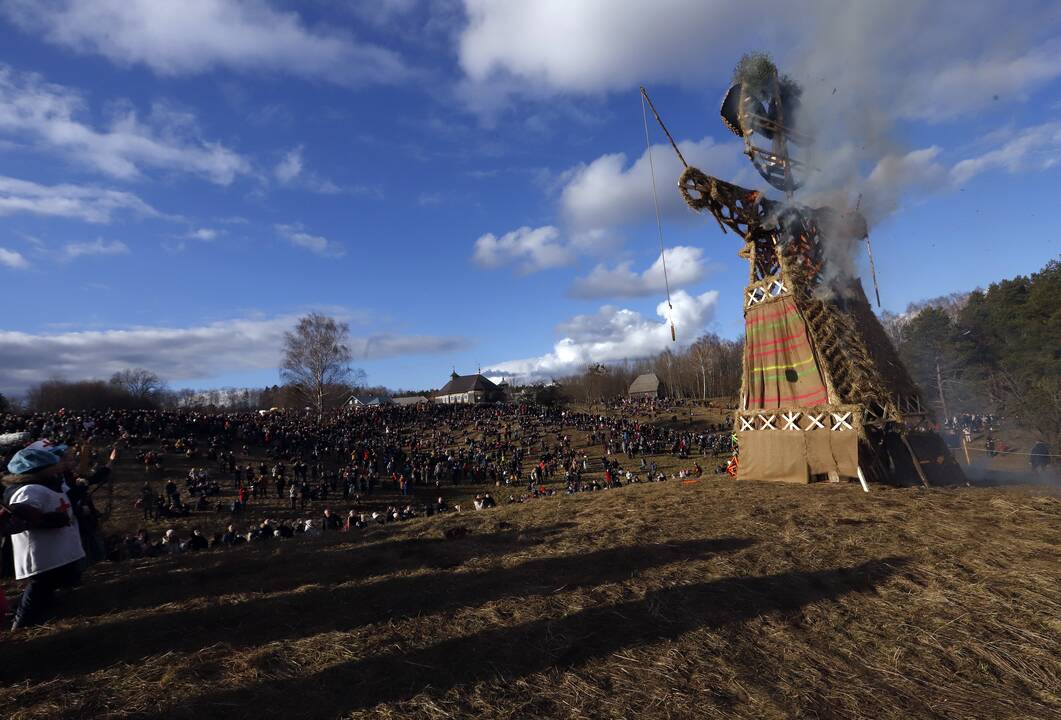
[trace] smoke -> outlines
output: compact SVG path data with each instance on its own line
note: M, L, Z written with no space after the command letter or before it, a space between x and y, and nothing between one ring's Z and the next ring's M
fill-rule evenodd
M857 277L856 263L861 251L868 230L863 218L855 208L825 215L821 224L823 265L819 274L820 282L816 289L816 293L821 300L837 295L846 297L851 287L852 280Z
M957 13L945 3L855 3L824 0L793 25L799 39L794 47L782 48L776 64L801 87L800 101L784 120L811 142L789 146L794 157L806 164L797 198L801 205L831 208L840 220L824 228L825 284L834 287L846 287L855 276L864 245L861 236L842 220L857 209L871 230L897 211L911 195L947 191L956 183L939 146L912 147L903 135L910 126L943 125L978 110L1001 107L994 103L1026 100L1033 90L1061 72L1056 38L1050 39L1061 13L1056 6L1037 5L1014 12L998 5L970 3ZM745 72L761 70L761 63L743 63ZM1007 29L1005 33L984 32L995 27Z
M1046 472L1038 473L1028 469L1017 470L1012 467L997 467L998 463L984 457L976 457L971 465L962 464L962 469L969 483L976 486L985 487L1010 486L1014 485L1029 486L1040 486L1056 488L1061 487L1061 477L1055 468L1048 468Z
M919 86L904 87L903 76L916 83L919 74L912 74L912 61L921 53L909 44L925 37L927 28L942 28L947 18L918 3L828 3L829 11L816 14L815 25L790 59L791 66L786 69L802 89L802 102L792 121L798 131L814 140L800 149L807 166L801 198L807 204L828 206L840 211L850 210L862 198L860 209L872 226L894 211L903 192L904 174L881 171L873 184L868 182L869 176L890 159L902 157L909 151L896 132L906 103L920 94ZM936 42L941 45L949 44L942 31Z
M844 181L836 178L825 179L820 168L828 157L831 167L845 171L847 153L841 154L840 163L834 163L817 140L817 127L802 110L802 89L790 76L782 74L766 52L745 53L732 74L735 87L724 100L722 114L726 124L732 128L738 126L749 136L753 163L770 185L777 189L797 190L811 178L811 205L820 208L814 218L821 246L818 295L824 299L844 292L856 274L856 263L861 241L869 231L859 211L862 192L852 206ZM766 225L779 227L781 237L791 240L809 232L807 225L811 218L799 209L807 201L803 196L800 203L790 203L787 192L785 200L766 220ZM882 165L873 171L881 185L901 175L889 165ZM785 170L770 151L794 158L800 154L804 157ZM791 129L783 136L775 132L775 124Z
M1045 141L1058 148L1056 124L1020 131L1029 141L951 167L944 155L968 149L967 133L988 131L978 116L1013 123L1016 109L1061 76L1061 4L1054 0L1024 0L1020 3L907 0L898 3L840 0L760 0L753 4L669 0L647 3L591 0L575 3L466 1L468 27L461 35L460 62L472 86L537 100L555 93L601 94L661 83L696 89L715 84L744 50L768 47L782 71L802 87L802 101L795 128L813 135L813 143L798 149L810 167L798 196L802 203L848 211L857 205L872 229L897 210L913 191L949 189L982 170L1041 166L1056 156L1031 151ZM903 130L919 130L973 117L944 149L906 143ZM854 267L860 243L849 241L829 250L838 267ZM756 75L754 61L741 74ZM702 165L708 172L722 172L717 165Z

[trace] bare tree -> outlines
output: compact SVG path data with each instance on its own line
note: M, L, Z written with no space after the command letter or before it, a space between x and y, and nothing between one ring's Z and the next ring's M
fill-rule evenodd
M720 346L717 336L711 335L705 335L694 342L689 349L689 355L694 362L700 376L700 392L702 401L706 401L708 397L708 368L718 365Z
M879 316L882 326L895 348L899 350L903 347L906 341L907 327L912 316L906 313L900 314L884 311Z
M662 384L665 388L665 392L668 397L677 398L679 394L675 385L672 371L674 355L668 348L652 358L652 371L661 380Z
M156 374L146 369L140 368L133 368L120 371L113 374L110 379L111 384L123 389L135 400L146 405L155 404L166 388L165 382Z
M327 402L331 397L339 394L355 374L350 365L352 355L349 345L349 325L315 312L300 319L294 330L285 333L280 375L282 380L316 410L319 418L323 415ZM363 378L363 371L357 371L358 378Z

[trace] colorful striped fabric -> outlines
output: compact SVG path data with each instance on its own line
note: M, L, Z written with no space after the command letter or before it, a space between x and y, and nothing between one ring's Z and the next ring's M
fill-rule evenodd
M826 402L828 398L823 378L812 351L805 324L791 298L783 297L778 301L751 307L746 312L746 338L744 360L745 384L748 409L766 409L797 405L817 405Z

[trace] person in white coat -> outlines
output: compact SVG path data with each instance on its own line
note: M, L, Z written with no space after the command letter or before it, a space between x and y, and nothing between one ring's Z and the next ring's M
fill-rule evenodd
M14 615L13 629L39 624L46 619L57 588L77 584L80 577L80 561L85 556L77 523L64 478L73 468L73 458L66 454L66 446L37 443L15 454L8 465L9 476L4 479L3 503L12 515L25 523L27 529L11 536L16 579L28 581Z

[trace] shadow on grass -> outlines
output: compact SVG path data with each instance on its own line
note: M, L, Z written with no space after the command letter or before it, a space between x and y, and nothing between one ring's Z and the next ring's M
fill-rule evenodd
M85 584L69 597L59 617L64 619L151 607L204 595L212 597L226 594L276 592L293 589L308 584L342 583L358 578L403 571L456 568L476 556L505 554L544 541L574 524L558 523L546 526L488 534L475 533L452 541L440 537L392 540L376 537L383 530L371 529L350 534L331 533L322 540L297 538L187 554L146 563L125 563L98 567L85 580Z
M314 585L292 593L182 610L159 610L95 625L85 625L6 645L1 676L7 682L29 679L42 680L60 675L88 673L119 662L134 663L140 658L172 651L194 651L220 643L233 647L251 647L278 640L304 637L326 631L341 631L430 612L453 610L507 597L518 598L550 594L561 588L572 589L626 580L637 572L681 561L698 559L715 553L735 551L751 545L751 539L722 538L625 547L531 560L510 568L422 574L348 586ZM464 557L489 553L490 547L469 539L452 543L464 547ZM331 580L334 572L323 559L316 568L305 568L309 580L316 574Z
M640 600L589 609L562 617L489 630L407 652L382 655L332 666L319 672L293 678L275 679L235 689L226 689L182 702L154 718L250 717L254 719L276 717L336 717L382 703L406 700L423 691L441 694L452 688L488 680L512 681L544 670L575 668L623 649L675 639L691 631L739 623L765 613L792 612L812 603L836 599L852 592L870 592L906 561L897 557L846 568L807 572L791 572L762 577L734 578L653 591Z

